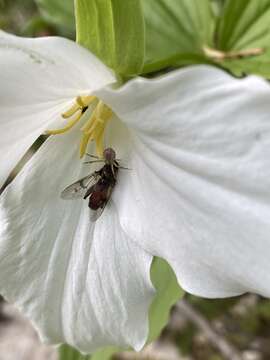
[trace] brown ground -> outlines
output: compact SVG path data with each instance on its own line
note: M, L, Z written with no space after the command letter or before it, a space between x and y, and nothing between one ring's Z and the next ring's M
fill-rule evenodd
M35 331L26 319L12 306L5 303L3 306L2 314L0 320L0 360L57 360L56 351L52 348L41 344Z

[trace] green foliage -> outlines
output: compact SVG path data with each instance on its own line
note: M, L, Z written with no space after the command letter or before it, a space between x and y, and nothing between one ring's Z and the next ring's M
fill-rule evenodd
M158 258L154 258L151 269L151 280L156 290L156 296L150 308L149 315L149 335L148 342L150 342L159 336L163 328L167 324L171 308L184 294L184 292L179 286L175 275L173 271L169 265L165 260Z
M144 23L142 10L140 1L136 0L76 0L75 4L76 16L77 41L85 47L95 54L118 74L124 76L132 76L140 73L144 59Z
M270 51L269 47L270 41L270 0L227 0L225 4L219 20L216 37L217 41L216 48L226 52L233 52L261 48L262 54L255 56L240 56L230 59L225 59L221 65L228 69L236 75L239 76L246 74L256 74L270 79Z
M76 0L77 32L77 41L94 53L118 74L123 77L152 73L174 67L180 67L193 64L210 64L227 69L235 75L256 74L270 79L270 0L132 0ZM73 0L36 0L46 21L59 26L60 32L71 36L74 29L74 17ZM241 52L257 48L262 50L257 54ZM205 48L219 51L218 57L215 53L205 52Z
M108 360L112 359L112 356L120 351L121 351L121 349L116 347L107 347L98 351L94 354L92 355L91 360Z
M67 345L62 345L59 350L59 353L58 360L107 360L111 359L114 354L120 351L120 349L115 347L107 347L100 350L96 352L91 356L92 355L83 355L79 352L71 347Z
M267 79L270 79L270 49L266 49L263 55L251 57L250 58L240 59L226 60L222 62L222 66L227 69L231 72L236 76L241 77L248 74L252 74L256 75L261 76Z
M209 319L211 319L211 320L220 316L226 312L237 303L238 299L237 297L228 298L224 299L215 299L207 300L199 298L194 296L188 295L187 300Z
M187 355L191 353L192 352L193 340L194 337L196 333L196 329L195 328L192 324L188 324L185 328L185 331L183 331L179 332L177 340L178 340L177 345L177 347L179 347L180 352L184 354L182 355Z
M77 351L71 347L67 345L62 345L59 349L59 354L58 359L61 360L90 360L90 356L86 356L82 355Z
M42 14L47 21L53 24L58 26L60 30L63 29L63 32L70 34L74 33L75 26L74 7L73 0L35 0Z
M19 35L22 35L25 25L31 19L36 16L36 9L35 5L32 0L26 0L21 3L11 0L2 0L0 3L0 29Z
M215 16L219 16L219 15L221 12L223 8L225 0L211 0L211 3Z
M200 55L200 62L204 62L203 49L204 45L213 46L213 35L215 23L210 0L142 0L146 27L146 55L145 68L151 69L151 64L154 70L157 69L156 63L164 59L178 59L179 63L196 63ZM174 62L169 65L176 65Z
M227 69L237 76L242 76L246 74L256 74L270 79L270 0L181 0L142 0L146 25L146 61L144 66L143 73L158 71L167 67L178 67L193 64L212 64ZM209 52L205 49L215 50Z
M224 51L239 50L250 48L268 46L270 41L270 0L262 0L258 1L254 0L228 0L225 4L221 17L218 29L218 48Z

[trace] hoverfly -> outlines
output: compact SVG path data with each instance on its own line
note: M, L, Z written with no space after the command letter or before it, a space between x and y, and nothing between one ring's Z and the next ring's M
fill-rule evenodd
M70 200L82 198L85 199L89 198L88 201L88 206L91 210L90 215L90 220L94 222L99 218L110 198L114 187L116 183L119 168L126 169L120 166L117 160L115 151L111 148L106 148L103 153L103 160L93 155L87 154L87 155L97 160L90 161L85 163L104 162L104 166L100 169L75 182L63 190L61 194L62 199Z

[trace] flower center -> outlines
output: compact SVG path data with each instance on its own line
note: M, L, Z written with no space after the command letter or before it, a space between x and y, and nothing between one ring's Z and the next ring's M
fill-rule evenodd
M90 141L95 141L96 147L96 152L99 157L103 157L104 145L104 134L106 126L113 114L112 110L105 104L100 100L94 96L78 96L76 99L74 104L64 113L61 115L64 119L68 120L66 125L62 128L53 130L46 131L47 134L52 135L56 135L65 133L68 131L80 121L83 122L83 126L81 127L82 135L80 145L80 157L83 157L87 149L87 146ZM91 104L94 108L88 109Z

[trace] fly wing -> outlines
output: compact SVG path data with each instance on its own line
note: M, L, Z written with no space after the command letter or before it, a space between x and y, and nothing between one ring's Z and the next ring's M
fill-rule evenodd
M93 185L99 180L100 176L98 172L95 172L81 179L70 185L62 191L61 196L62 199L68 200L72 200L82 198L84 197L86 192L89 187Z

